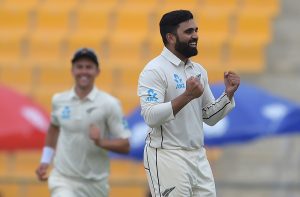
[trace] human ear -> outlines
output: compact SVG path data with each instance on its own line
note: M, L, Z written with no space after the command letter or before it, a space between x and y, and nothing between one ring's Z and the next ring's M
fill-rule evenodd
M170 33L167 33L166 36L168 43L173 44L177 43L176 42L176 39L174 34Z

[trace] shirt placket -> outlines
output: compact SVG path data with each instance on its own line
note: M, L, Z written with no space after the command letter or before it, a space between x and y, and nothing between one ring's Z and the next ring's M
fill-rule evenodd
M189 77L194 76L195 78L195 73L192 65L191 64L187 64L187 66L186 64L184 68L186 79L191 78Z
M74 107L73 111L74 109L74 116L75 120L81 120L82 118L81 109L82 111L81 107L82 109L82 104L80 100L76 100L74 103L73 109Z

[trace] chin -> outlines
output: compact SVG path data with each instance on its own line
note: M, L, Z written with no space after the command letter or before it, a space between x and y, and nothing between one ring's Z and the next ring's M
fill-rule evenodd
M189 58L197 55L198 53L197 51L196 53L192 53L187 55L187 58Z

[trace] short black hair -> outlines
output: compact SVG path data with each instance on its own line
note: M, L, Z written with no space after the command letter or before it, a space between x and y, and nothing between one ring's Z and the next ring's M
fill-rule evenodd
M166 34L168 33L172 33L175 34L178 27L180 23L193 19L193 15L190 11L186 10L175 10L164 14L161 19L159 24L160 28L160 33L164 44L166 45L168 42L166 38Z

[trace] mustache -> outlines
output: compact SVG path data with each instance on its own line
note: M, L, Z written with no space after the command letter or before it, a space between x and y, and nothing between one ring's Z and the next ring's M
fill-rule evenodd
M198 39L196 38L192 39L188 42L188 44L194 42L198 42Z

